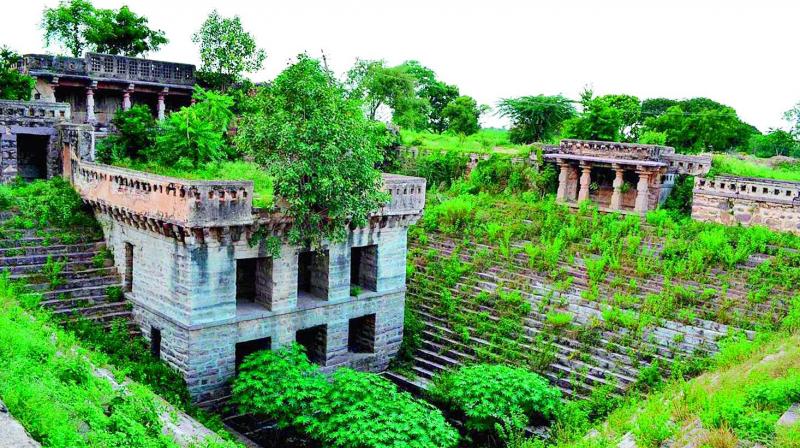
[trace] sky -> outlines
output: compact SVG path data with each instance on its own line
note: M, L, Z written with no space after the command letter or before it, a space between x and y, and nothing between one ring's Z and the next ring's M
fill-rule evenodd
M800 1L637 0L482 1L460 0L292 0L286 1L208 0L178 1L158 0L94 1L95 6L117 8L126 3L134 12L148 16L151 27L164 30L170 42L149 58L199 64L198 48L190 39L210 11L216 8L222 16L238 15L268 55L262 70L249 76L255 81L271 80L301 52L317 57L324 53L330 68L342 75L358 59L384 59L390 66L413 58L434 70L442 81L458 85L462 93L475 97L479 103L495 106L501 98L542 94L562 94L575 100L586 85L597 94L628 93L643 99L655 97L684 98L704 96L736 108L741 118L766 132L769 128L786 128L782 113L800 101L800 52L797 28L800 17ZM25 0L4 8L0 42L23 54L46 51L39 23L44 7L57 5L57 0ZM507 126L506 120L490 114L482 119L484 126Z

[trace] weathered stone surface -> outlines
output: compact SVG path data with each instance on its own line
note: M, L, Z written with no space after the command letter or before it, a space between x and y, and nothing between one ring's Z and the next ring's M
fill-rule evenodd
M800 403L795 403L784 413L778 421L776 425L785 426L790 426L800 422Z
M19 175L25 178L44 177L48 178L58 175L61 171L60 148L56 125L70 119L70 109L68 104L38 101L22 101L0 100L0 168L0 182L9 182ZM39 136L45 146L44 151L45 162L44 172L40 173L32 168L26 161L27 156L19 146L20 136Z
M21 424L11 416L4 404L0 400L0 448L38 448L42 446L29 435Z

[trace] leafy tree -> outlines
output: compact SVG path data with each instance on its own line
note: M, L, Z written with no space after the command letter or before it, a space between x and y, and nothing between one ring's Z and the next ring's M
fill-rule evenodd
M20 59L19 55L13 51L5 47L0 47L0 99L13 100L30 100L32 91L35 84L35 79L27 75L22 74L17 68L17 64Z
M197 87L193 96L197 102L176 112L171 113L161 124L154 146L144 151L147 159L165 165L173 165L180 168L196 167L204 163L223 160L228 156L226 133L233 116L232 110L233 99L229 96Z
M347 80L347 86L351 97L357 98L363 101L368 118L374 121L381 106L388 106L395 110L405 99L415 97L415 78L401 67L386 67L384 61L358 60L354 66L348 71ZM413 109L411 106L406 109Z
M789 110L784 113L784 118L789 124L791 128L790 132L797 138L800 139L800 102Z
M462 412L466 418L466 428L481 432L490 431L505 418L522 415L529 419L536 416L552 420L559 414L561 394L558 389L551 386L546 379L526 369L497 364L479 364L463 367L437 375L429 392L431 398L452 410Z
M434 132L441 133L448 129L448 122L444 112L445 108L453 101L460 96L458 87L454 85L450 85L440 81L437 81L424 87L421 93L427 98L431 108L430 111L429 126Z
M475 133L480 129L479 122L479 118L481 114L481 109L473 98L469 96L460 96L449 103L443 110L441 114L442 118L447 121L448 130L458 134L470 135Z
M221 17L216 10L213 10L197 32L192 37L192 42L200 44L201 70L226 76L236 80L241 79L243 73L259 71L266 57L265 51L257 47L254 37L243 28L239 16L228 18Z
M112 122L117 131L97 143L96 156L101 163L111 163L126 158L138 158L141 150L148 150L155 142L156 122L148 106L138 104L125 111L121 110L116 112Z
M392 122L401 127L416 130L426 129L428 125L431 108L427 99L414 95L409 96L404 96L397 99L394 104L394 112L392 116Z
M396 385L377 375L340 367L328 380L318 367L308 361L301 346L294 345L275 351L261 351L246 358L233 385L233 398L242 412L265 415L276 420L280 427L292 426L328 446L349 448L396 447L418 448L435 447L455 447L458 441L458 433L448 424L439 410L407 393L398 391Z
M665 145L667 136L665 132L649 131L644 131L639 137L638 142L644 144L661 145Z
M564 127L564 137L571 138L610 141L636 141L638 133L638 126L641 114L641 106L637 97L628 95L607 95L594 97L592 91L587 89L581 94L582 111L580 115L565 122Z
M800 142L796 141L793 135L785 130L772 130L766 134L753 134L748 141L748 151L758 157L771 157L780 155L794 157L800 156Z
M644 124L645 129L667 133L666 144L676 147L685 152L722 151L743 146L752 134L758 130L740 120L734 109L706 98L693 98L688 100L682 100L677 105L669 107L662 115L645 119Z
M669 107L677 105L679 101L673 99L663 98L653 98L651 99L646 99L642 101L641 110L641 114L643 118L655 117L664 114Z
M236 140L238 147L253 156L256 162L265 167L275 177L275 194L285 202L286 212L294 221L288 236L293 244L319 245L323 239L337 240L345 237L347 223L360 227L366 224L369 213L377 209L387 198L381 191L381 173L374 167L381 162L381 153L377 147L376 134L360 109L360 102L347 96L344 89L329 70L322 67L320 62L305 55L300 55L297 62L289 67L276 78L271 86L263 88L254 99L254 111L244 115L239 127Z
M41 25L44 30L45 43L49 46L53 43L58 43L65 48L75 57L80 57L84 50L131 56L138 56L151 51L155 51L167 42L163 31L149 29L147 18L137 15L126 6L116 10L95 8L91 2L86 0L61 0L56 8L45 8Z
M575 109L570 100L560 95L551 96L537 95L503 99L498 106L498 110L501 116L508 117L512 123L512 127L510 131L510 138L512 142L520 144L548 141L558 134L564 121L575 116Z
M133 12L126 6L122 6L119 10L101 9L96 10L85 33L86 42L97 52L117 55L136 56L155 51L168 42L164 32L160 30L154 30L148 27L148 19Z

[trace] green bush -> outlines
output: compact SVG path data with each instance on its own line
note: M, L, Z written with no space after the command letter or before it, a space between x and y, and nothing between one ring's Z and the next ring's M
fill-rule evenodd
M154 144L156 132L156 122L148 105L133 105L129 110L119 110L115 113L112 123L117 130L107 137L98 141L96 147L96 159L101 163L110 164L122 159L129 158L135 159L139 157L141 151L148 149Z
M458 441L458 434L445 420L440 411L426 403L415 399L405 392L399 392L394 385L382 377L341 367L329 378L320 372L319 367L309 362L302 347L296 345L275 351L261 351L246 358L233 385L233 398L241 412L265 415L276 420L280 427L291 426L328 446L360 448L373 447L406 447L410 448L455 447Z
M6 185L0 185L0 209L11 210L15 213L12 218L4 223L4 227L13 228L38 229L57 228L68 230L78 228L95 228L96 224L93 217L86 209L78 194L67 182L57 177L49 180L38 180L31 182L25 182L21 181Z
M537 374L522 368L512 367L504 365L479 364L459 368L453 371L442 373L435 376L429 394L434 401L451 410L463 413L466 418L466 427L471 430L482 432L491 431L506 418L510 418L516 415L524 415L527 419L538 418L552 420L559 414L561 395L559 390L549 385L548 381Z

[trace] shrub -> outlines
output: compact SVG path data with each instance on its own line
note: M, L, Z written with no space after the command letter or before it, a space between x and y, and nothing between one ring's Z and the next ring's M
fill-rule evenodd
M433 400L452 410L465 414L467 428L476 431L490 431L505 418L520 414L529 419L536 417L551 420L559 413L561 394L559 390L549 385L548 381L537 374L525 369L501 365L480 364L458 368L453 371L439 374L435 377L429 393Z
M275 419L281 427L292 426L328 446L360 448L401 446L410 448L439 447L455 447L458 441L458 433L448 425L441 413L430 405L415 399L405 392L399 392L393 384L379 376L343 368L338 369L330 379L320 372L319 367L309 362L302 347L296 344L280 350L259 352L246 358L233 385L233 399L239 406L241 412L262 414Z
M98 141L96 147L96 157L99 162L109 164L125 158L139 158L140 152L151 147L155 141L156 122L149 107L145 105L137 104L126 110L119 110L115 113L112 123L117 130L107 137Z
M87 212L79 196L66 181L60 178L55 178L48 180L39 180L27 183L21 182L0 186L0 201L0 209L10 209L14 212L14 216L3 224L5 227L16 228L39 229L53 228L72 229L83 227L94 228L96 224L92 215Z

